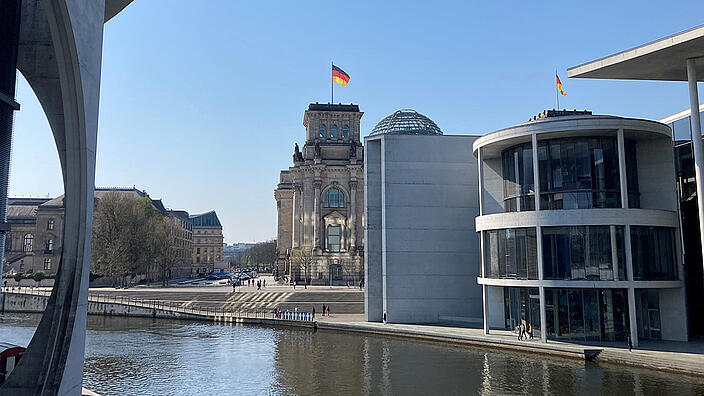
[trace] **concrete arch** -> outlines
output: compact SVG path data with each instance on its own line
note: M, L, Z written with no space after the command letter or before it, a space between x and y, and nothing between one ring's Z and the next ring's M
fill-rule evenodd
M81 390L84 357L93 202L103 31L103 23L127 5L131 0L106 0L87 1L73 0L24 0L22 4L18 66L34 91L47 117L55 139L62 169L65 195L65 225L63 229L63 250L53 290L44 314L23 358L0 390L0 394L78 394Z

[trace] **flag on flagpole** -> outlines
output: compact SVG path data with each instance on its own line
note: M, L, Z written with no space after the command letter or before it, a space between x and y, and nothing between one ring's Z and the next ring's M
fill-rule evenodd
M566 94L562 89L562 84L560 80L558 75L556 73L556 87L557 91L559 91L562 96L566 95Z
M337 83L343 86L346 86L350 79L349 75L340 68L336 66L333 63L332 68L332 81Z

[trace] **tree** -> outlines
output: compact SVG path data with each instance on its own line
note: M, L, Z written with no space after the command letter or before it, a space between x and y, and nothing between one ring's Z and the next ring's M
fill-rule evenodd
M14 274L13 279L17 282L18 286L20 282L23 278L23 274L18 272Z
M115 192L111 192L104 195L98 202L95 208L93 220L92 272L105 276L118 277L124 282L126 277L133 277L146 271L154 264L161 274L165 274L172 264L167 259L170 249L171 238L170 229L170 220L157 211L149 198L135 198Z
M241 264L250 267L256 267L258 268L262 265L271 267L276 259L276 240L259 243L246 250L242 256L241 260Z
M302 248L293 248L291 255L291 259L293 263L297 264L298 268L303 272L304 281L304 285L307 289L307 285L309 278L309 274L312 270L312 266L314 262L312 251L311 248L300 247Z
M44 272L38 271L33 273L32 278L38 284L36 285L41 286L41 281L46 278Z

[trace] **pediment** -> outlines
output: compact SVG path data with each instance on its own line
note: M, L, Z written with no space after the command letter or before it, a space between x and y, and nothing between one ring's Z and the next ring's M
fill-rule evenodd
M325 216L324 217L325 220L345 220L346 218L347 217L336 210L333 211Z

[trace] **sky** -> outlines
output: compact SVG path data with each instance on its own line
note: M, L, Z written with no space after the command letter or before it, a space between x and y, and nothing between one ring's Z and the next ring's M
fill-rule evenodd
M321 2L201 0L136 0L105 26L96 175L96 186L138 187L173 209L184 209L193 214L215 210L222 223L226 243L269 240L276 237L276 207L273 195L280 170L290 167L294 142L304 143L303 113L309 103L330 101L331 60L351 76L348 86L335 88L335 102L358 104L363 112L362 135L366 136L377 122L397 109L412 108L433 119L445 134L481 135L528 120L545 109L555 107L555 70L559 74L567 95L559 99L561 107L623 116L659 119L689 107L686 83L567 79L565 69L702 24L704 1L653 2L631 1L553 2L387 1ZM16 113L9 196L57 196L64 193L58 157L47 120L26 81L19 77L16 97L22 108Z

